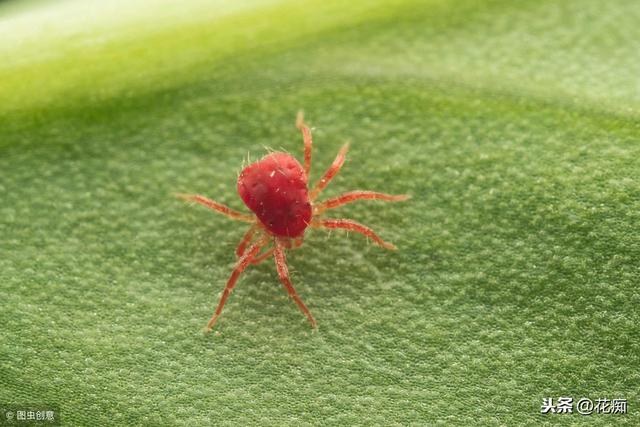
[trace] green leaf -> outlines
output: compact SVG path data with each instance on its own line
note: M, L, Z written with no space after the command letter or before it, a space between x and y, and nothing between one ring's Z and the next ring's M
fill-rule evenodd
M416 425L534 425L542 423L638 424L640 270L639 109L640 105L639 6L631 0L455 1L451 0L351 1L125 1L32 1L0 3L0 405L52 403L67 425ZM400 249L394 252L382 250L355 233L308 231L302 248L287 253L293 284L320 324L314 333L279 282L273 261L249 268L240 279L213 334L201 334L235 263L234 249L247 226L172 197L173 192L198 193L245 211L235 186L241 166L272 149L302 157L302 139L294 124L297 110L303 109L314 134L313 180L319 178L346 139L352 141L347 164L322 197L358 189L413 195L403 203L359 202L327 214L362 221ZM628 398L628 415L539 414L544 397Z

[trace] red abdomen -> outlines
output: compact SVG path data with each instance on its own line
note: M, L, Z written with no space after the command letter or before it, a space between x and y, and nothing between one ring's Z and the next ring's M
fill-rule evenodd
M300 163L291 155L284 153L272 153L243 169L238 179L238 191L245 204L255 213L258 218L270 232L276 235L286 237L296 237L301 236L311 220L312 210L308 196L307 177Z

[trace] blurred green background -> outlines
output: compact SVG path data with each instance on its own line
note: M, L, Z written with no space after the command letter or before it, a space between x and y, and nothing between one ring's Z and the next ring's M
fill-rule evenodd
M44 1L0 2L0 404L53 403L67 425L376 425L428 425L640 424L639 237L640 4L631 0L453 1L188 0ZM310 231L302 249L288 253L293 282L321 325L314 333L279 283L272 262L248 270L241 279L214 333L201 334L234 263L233 250L245 226L171 197L172 192L198 192L243 210L234 183L244 160L260 158L268 147L302 156L302 143L293 118L303 108L315 134L314 177L318 177L347 138L353 142L347 165L325 193L327 197L357 188L414 195L402 205L367 202L347 206L332 214L362 221L401 249L393 254L372 245L359 235ZM627 398L630 413L624 415L539 414L543 397Z

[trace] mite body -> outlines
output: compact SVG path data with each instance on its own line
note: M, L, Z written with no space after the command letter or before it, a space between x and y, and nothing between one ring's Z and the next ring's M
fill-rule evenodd
M258 219L267 230L275 236L286 238L301 237L310 223L312 215L312 207L308 192L307 177L302 166L293 156L285 153L273 153L246 167L240 174L237 185L239 194L248 208L254 212Z

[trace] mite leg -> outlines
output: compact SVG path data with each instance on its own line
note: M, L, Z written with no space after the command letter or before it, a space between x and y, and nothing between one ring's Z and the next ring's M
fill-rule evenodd
M294 288L290 280L289 275L284 248L281 242L277 239L276 239L274 255L275 253L275 261L279 277L286 289L289 295L293 299L300 309L307 317L313 328L317 328L317 323L309 310L300 298Z
M255 256L262 248L266 243L266 239L263 238L248 249L244 255L238 260L234 269L226 284L225 288L220 299L217 307L214 313L208 323L206 329L207 332L211 331L222 311L227 299L234 287L241 273L248 267Z
M302 111L299 111L297 115L296 122L296 126L302 133L304 144L304 170L308 181L310 175L311 164L312 150L312 136L310 128L304 123L304 116Z
M292 249L295 249L301 247L304 241L304 237L294 238L292 245Z
M311 201L315 200L320 193L330 182L338 173L342 167L346 158L347 153L349 148L349 143L347 143L339 150L338 154L334 160L332 164L327 170L311 191L309 196Z
M314 206L314 215L320 214L326 210L336 208L340 206L360 200L378 200L394 202L407 200L410 195L392 195L378 192L357 190L342 194L342 195L329 199Z
M237 257L242 257L247 247L251 242L255 235L259 227L258 224L254 224L248 229L242 239L238 245L236 249L236 253Z
M357 232L372 239L377 244L385 249L396 250L396 246L390 243L386 242L375 233L374 231L367 227L354 221L346 219L322 219L312 221L310 225L315 228L340 229Z
M232 219L250 223L254 223L256 221L252 215L244 214L219 203L209 199L203 196L199 195L183 194L179 193L175 196L184 200L194 202L202 205L220 213Z
M273 256L274 250L274 248L271 248L260 255L255 257L252 261L252 265L256 265Z

